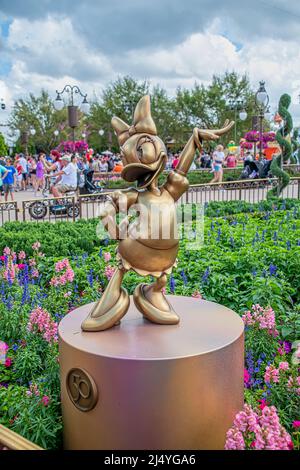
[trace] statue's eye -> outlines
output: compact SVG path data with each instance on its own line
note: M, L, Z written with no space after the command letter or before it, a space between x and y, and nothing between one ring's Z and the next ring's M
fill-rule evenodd
M151 139L146 137L144 137L138 142L137 151L138 157L141 162L145 164L153 163L156 159L156 150L154 145Z

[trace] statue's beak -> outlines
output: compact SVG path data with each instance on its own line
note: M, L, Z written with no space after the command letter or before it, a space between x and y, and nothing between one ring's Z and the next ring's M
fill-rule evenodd
M146 165L142 163L132 163L125 166L122 171L121 175L123 179L129 182L137 181L137 187L140 189L147 187L160 173L163 169L165 165L165 156L163 153L160 158L156 162Z

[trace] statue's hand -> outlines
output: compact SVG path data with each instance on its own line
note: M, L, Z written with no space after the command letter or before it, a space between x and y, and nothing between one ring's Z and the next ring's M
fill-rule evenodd
M201 146L201 142L204 140L208 141L211 140L215 140L219 138L222 135L226 133L233 127L234 123L234 121L229 122L227 119L224 123L223 127L220 129L213 130L205 129L201 129L195 128L193 132L195 142L198 148L202 147Z

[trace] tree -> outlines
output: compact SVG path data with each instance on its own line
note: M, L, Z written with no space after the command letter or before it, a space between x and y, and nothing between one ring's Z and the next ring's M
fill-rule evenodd
M90 133L89 144L95 148L101 148L106 147L109 140L109 133L111 133L111 140L113 148L116 152L119 148L117 140L114 134L110 123L113 116L118 116L130 125L132 124L134 110L137 103L141 97L149 92L149 85L147 81L139 82L131 77L127 76L122 78L118 77L116 81L110 83L102 93L101 98L101 102L93 102L91 108L88 120L88 132ZM105 132L102 138L98 133L102 128Z
M3 156L7 155L8 150L7 148L3 134L0 131L0 157Z
M209 126L216 127L220 127L227 118L235 119L235 111L230 109L229 101L231 100L235 101L240 100L244 102L247 113L247 118L244 122L239 119L239 112L237 112L236 128L237 130L237 140L236 144L238 145L240 139L246 131L252 128L252 117L255 113L255 99L253 90L251 90L249 79L246 74L240 77L236 72L227 72L223 75L219 76L213 76L212 83L207 87L206 103L207 113L209 117ZM227 142L230 140L234 140L234 126L230 133L225 135L223 141Z
M28 133L28 146L30 150L39 152L43 150L48 151L58 144L54 135L55 129L60 130L60 139L64 140L70 137L67 121L67 110L56 111L48 93L43 89L38 97L31 94L26 99L20 99L15 102L9 122L10 129L13 131L19 129L21 134ZM30 136L30 128L35 128L36 133L34 136ZM22 142L21 136L18 143Z

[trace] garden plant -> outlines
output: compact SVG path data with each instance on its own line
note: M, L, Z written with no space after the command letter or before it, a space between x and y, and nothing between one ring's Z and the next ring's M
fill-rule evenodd
M177 266L170 277L166 293L196 297L201 310L201 299L217 302L231 308L241 316L245 324L245 367L244 371L245 407L237 415L226 437L225 449L300 449L300 289L300 202L296 200L274 200L252 205L244 202L212 203L205 206L204 245L198 250L190 250L187 239L181 240ZM62 422L60 400L58 337L58 323L66 315L71 315L76 307L97 300L105 288L116 267L115 242L108 239L98 240L96 233L97 220L75 222L48 223L16 222L6 223L0 233L0 422L30 440L47 449L62 448ZM124 286L131 292L139 280L137 274L130 272L125 278Z

